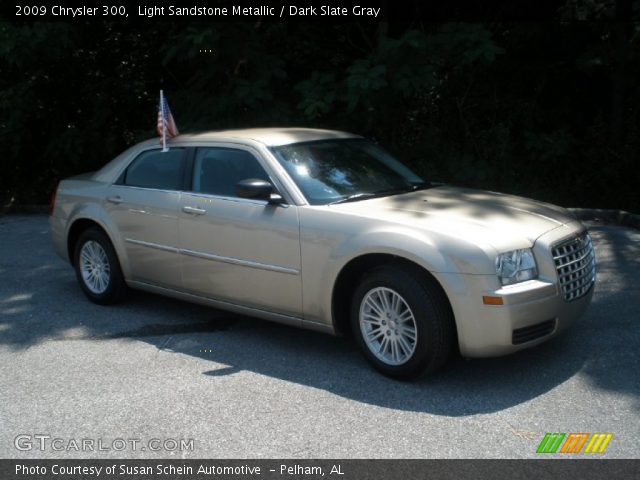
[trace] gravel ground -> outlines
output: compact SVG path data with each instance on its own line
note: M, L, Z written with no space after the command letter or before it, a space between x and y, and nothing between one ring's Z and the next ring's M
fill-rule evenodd
M604 458L639 458L640 360L640 232L618 226L590 225L597 252L599 275L593 303L584 318L567 333L539 347L509 357L481 360L455 360L436 376L413 383L399 383L372 372L354 346L346 340L269 323L139 292L125 303L105 308L88 302L77 285L72 268L52 253L46 215L9 215L0 218L0 458L532 458L545 432L613 432ZM75 451L84 438L95 442L94 451ZM35 435L46 435L44 450ZM168 441L160 451L154 439ZM173 447L182 439L186 440L185 448ZM99 439L107 450L97 451Z

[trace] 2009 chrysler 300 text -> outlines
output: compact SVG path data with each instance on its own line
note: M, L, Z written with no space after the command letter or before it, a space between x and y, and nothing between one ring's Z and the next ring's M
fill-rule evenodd
M170 150L162 153L156 138L132 147L98 171L61 181L52 203L51 230L56 252L72 263L83 291L95 303L108 304L120 300L129 286L283 323L334 333L352 333L370 363L387 375L406 379L439 368L456 346L465 357L499 356L544 342L568 326L581 315L591 300L595 278L595 257L589 233L569 212L557 206L497 193L434 185L422 179L377 146L361 137L343 132L307 129L255 129L180 135L169 142Z

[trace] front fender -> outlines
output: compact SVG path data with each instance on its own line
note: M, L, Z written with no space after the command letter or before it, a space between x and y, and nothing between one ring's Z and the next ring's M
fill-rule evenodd
M301 236L303 264L303 281L305 317L311 320L332 325L332 306L334 286L339 275L348 264L360 257L370 254L382 254L395 256L411 262L434 274L443 273L495 273L492 258L493 247L476 245L466 241L400 225L380 223L363 229L361 222L352 217L349 222L342 223L340 219L332 224L321 224L322 229L304 229Z

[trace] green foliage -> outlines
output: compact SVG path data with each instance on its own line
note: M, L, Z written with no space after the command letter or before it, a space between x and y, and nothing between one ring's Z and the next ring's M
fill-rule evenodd
M610 23L522 25L451 23L409 27L394 24L262 22L180 24L155 22L133 24L61 23L0 24L0 110L5 113L0 118L0 203L45 203L57 179L95 169L138 140L155 136L157 92L163 87L181 131L276 125L297 125L343 129L375 138L429 179L532 196L566 205L640 210L635 167L640 146L639 109L640 38L637 25Z
M337 92L334 75L330 73L322 73L314 71L309 79L301 81L295 86L295 90L302 94L302 100L298 103L297 107L303 111L305 116L310 120L314 120L331 110L335 101L337 96Z
M444 49L450 48L450 58L456 59L456 66L461 67L478 62L489 64L493 62L497 56L504 53L504 49L496 44L493 38L492 32L482 25L466 24L446 24L435 37L434 42Z
M359 104L366 108L371 106L374 102L375 96L384 88L388 86L386 78L387 69L385 65L374 65L370 59L359 59L348 69L345 81L346 85L347 93L348 112L353 112Z

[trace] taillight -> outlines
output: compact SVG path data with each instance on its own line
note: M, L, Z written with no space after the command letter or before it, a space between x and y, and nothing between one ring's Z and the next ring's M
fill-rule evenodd
M57 184L53 191L50 198L49 211L49 216L52 216L55 208L56 195L58 187L58 185Z

